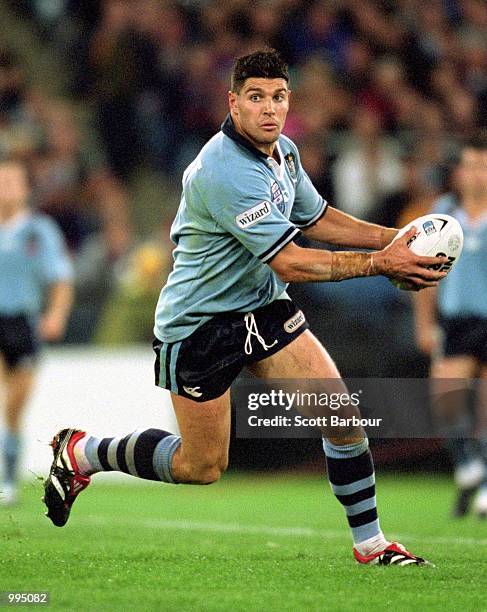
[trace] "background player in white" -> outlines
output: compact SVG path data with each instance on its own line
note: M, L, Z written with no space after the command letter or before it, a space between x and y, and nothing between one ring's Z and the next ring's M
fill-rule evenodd
M182 201L170 235L176 244L174 268L158 302L155 327L156 383L169 389L182 436L155 429L134 432L123 438L98 439L73 429L62 430L53 439L54 461L44 489L49 518L58 526L65 525L77 494L89 484L92 473L116 470L144 478L175 483L207 484L216 481L227 466L230 431L230 384L245 365L258 377L297 379L311 378L334 379L336 386L346 391L333 360L308 329L304 316L284 293L288 282L331 281L381 274L408 282L413 289L434 286L445 274L426 269L444 259L415 256L406 246L414 230L390 245L397 231L359 221L330 207L315 190L300 163L297 147L282 134L290 100L287 65L273 52L259 52L238 59L234 67L229 97L230 113L219 132L206 145L184 174ZM345 508L354 541L354 555L360 563L424 564L423 560L385 539L378 523L375 495L375 477L367 439L361 428L353 428L324 440L329 479L334 493ZM377 249L373 252L327 251L300 248L293 241L300 228L311 238L331 243Z
M455 216L463 227L465 237L463 254L455 268L439 288L422 292L416 298L416 334L419 348L433 357L431 371L433 394L441 424L454 465L454 476L458 492L453 512L456 517L467 514L474 493L479 492L475 501L475 511L482 517L487 517L487 138L482 135L465 142L453 176L455 192L442 197L435 206L433 212L446 213ZM479 378L477 389L471 389L471 381ZM469 404L473 397L474 405Z
M21 448L22 417L34 380L39 341L56 341L62 337L72 302L71 265L65 252L62 235L54 223L46 216L35 214L29 209L28 200L30 192L27 171L22 163L14 160L0 161L0 382L5 409L5 429L2 441L2 449L4 474L0 498L0 504L9 505L17 500L17 471Z

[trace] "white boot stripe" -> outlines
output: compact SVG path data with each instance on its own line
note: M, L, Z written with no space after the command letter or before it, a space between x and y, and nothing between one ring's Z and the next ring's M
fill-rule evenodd
M65 493L59 481L55 475L51 475L51 481L54 486L61 497L64 501L66 498Z

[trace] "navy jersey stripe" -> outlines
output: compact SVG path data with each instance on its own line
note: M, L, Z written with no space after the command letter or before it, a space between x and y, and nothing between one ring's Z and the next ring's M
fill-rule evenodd
M282 248L296 237L300 232L299 228L292 227L287 229L284 233L272 246L259 256L259 259L265 263L268 263Z

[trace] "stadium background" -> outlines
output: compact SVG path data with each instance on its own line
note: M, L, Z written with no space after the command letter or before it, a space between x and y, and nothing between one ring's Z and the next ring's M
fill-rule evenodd
M300 147L303 163L320 192L336 207L371 221L400 226L428 209L437 197L453 187L449 170L461 139L472 135L487 122L487 13L482 0L336 0L194 1L122 0L1 0L0 5L0 156L14 155L28 162L34 185L32 205L52 216L63 230L76 268L76 301L63 348L51 348L31 410L30 427L35 428L36 414L46 428L49 424L44 405L53 416L60 410L43 390L55 390L57 374L51 364L79 357L71 369L78 372L85 357L102 352L113 367L99 382L100 389L116 389L123 377L115 366L117 349L146 343L146 352L133 349L149 365L153 307L170 266L171 246L167 233L178 204L181 173L203 143L217 131L225 115L230 66L235 56L269 45L279 49L291 66L292 106L285 131ZM349 377L426 377L429 361L415 348L410 296L393 288L384 278L301 286L291 289L296 300L303 304L313 329L329 349L343 374ZM323 465L318 442L233 440L232 466L266 467ZM437 441L375 442L377 463L397 469L428 463L434 471L448 465ZM136 393L122 407L114 394L112 405L103 407L117 420L117 410L132 415L136 426L141 419ZM144 402L152 406L144 416L158 415L160 393L152 388ZM136 368L129 382L137 390L152 384L150 372L139 376Z

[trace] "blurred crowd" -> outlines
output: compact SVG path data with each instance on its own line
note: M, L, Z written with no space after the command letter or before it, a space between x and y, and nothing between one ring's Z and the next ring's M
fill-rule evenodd
M391 225L400 225L427 209L448 186L449 164L463 138L471 136L487 125L487 12L484 0L255 0L83 0L16 0L9 3L17 15L30 21L42 41L63 61L71 82L65 101L45 100L35 84L26 82L21 63L10 49L0 53L0 154L15 152L31 161L37 206L57 218L74 253L104 251L100 273L106 273L106 262L120 259L134 240L131 229L127 187L139 167L147 167L169 181L179 181L182 171L206 140L217 132L226 112L230 70L235 57L269 45L279 50L291 66L292 103L285 131L300 147L303 164L323 196L341 209L361 217ZM85 104L92 110L100 147L100 156L86 156L72 104Z
M54 218L62 230L75 266L76 300L67 334L68 342L86 342L98 340L110 343L148 340L152 335L152 315L146 315L143 325L136 327L141 317L133 314L130 302L136 295L143 313L153 308L159 289L167 273L169 254L166 237L160 230L142 240L133 233L128 186L116 173L107 160L103 146L97 149L88 143L91 135L83 131L85 123L80 120L76 105L68 94L60 100L50 97L41 83L26 77L27 69L20 49L2 47L0 39L0 158L15 158L26 163L31 181L31 204L33 208ZM107 325L102 329L100 323L108 310L117 311L110 328L117 331L111 335L106 333ZM154 261L160 266L154 271ZM154 281L150 288L147 279ZM117 332L125 325L124 333ZM121 307L113 308L114 302Z

